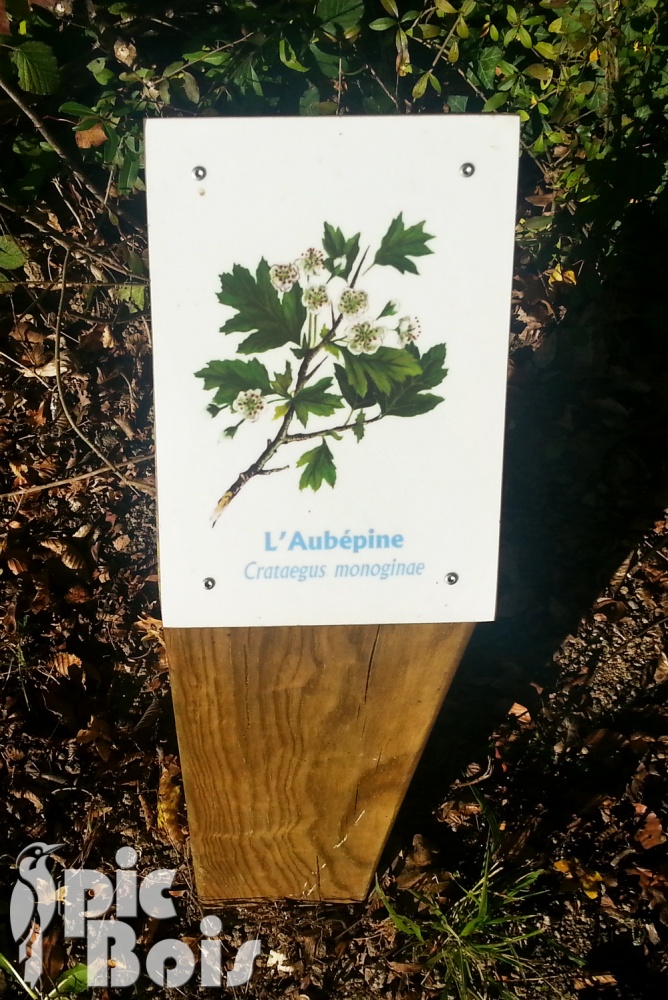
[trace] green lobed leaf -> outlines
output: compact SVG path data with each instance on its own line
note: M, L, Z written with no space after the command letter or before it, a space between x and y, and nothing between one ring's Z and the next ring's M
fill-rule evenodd
M51 47L42 42L34 41L28 41L19 46L12 51L11 56L18 73L19 85L24 91L40 95L47 95L55 92L58 88L60 81L60 75L57 61Z
M26 263L27 258L13 237L9 236L0 236L0 268L5 268L11 270L21 267Z
M311 385L304 386L292 399L295 414L302 425L306 426L309 414L323 417L332 415L335 411L343 406L341 399L337 396L327 392L333 381L331 377L326 377Z
M374 258L374 263L384 266L393 266L402 273L408 271L417 275L417 267L410 258L431 254L433 250L426 245L427 241L435 237L424 232L424 221L407 228L403 221L403 212L392 221L388 230L382 239L381 245Z
M419 363L421 370L419 374L406 378L400 385L395 385L389 395L379 400L383 414L404 417L416 416L430 411L443 401L443 398L424 391L433 388L441 383L448 373L444 365L446 353L446 344L439 344L429 349L424 355L420 356L418 349L413 344L406 349Z
M289 342L300 343L301 333L307 314L301 300L301 290L297 284L280 299L277 291L272 285L270 279L270 268L264 257L258 266L255 278L245 267L235 264L231 273L225 273L220 276L222 290L217 296L220 302L236 310L236 315L226 321L221 330L224 334L255 331L239 345L238 352L244 354L266 351L283 346Z
M494 45L485 48L477 64L476 73L481 84L485 89L490 90L493 88L496 76L496 68L503 55L503 49L499 46Z
M309 488L317 492L324 481L334 488L336 480L336 469L331 452L323 438L322 443L316 448L304 453L297 462L297 467L305 467L299 482L299 490Z
M194 373L196 377L204 379L204 389L208 391L213 389L217 390L214 399L214 403L222 407L231 405L241 391L252 389L260 390L264 396L269 394L272 388L267 370L256 358L246 362L239 359L217 360L211 361L202 369Z
M332 275L336 277L343 277L346 281L349 277L359 252L359 246L360 232L349 239L344 238L342 231L325 221L323 239L323 248L326 255L325 265Z
M381 393L389 395L395 383L401 382L410 376L420 374L422 370L420 363L411 353L404 349L380 347L373 355L355 355L346 349L342 350L347 378L352 389L361 397L365 397L371 384Z

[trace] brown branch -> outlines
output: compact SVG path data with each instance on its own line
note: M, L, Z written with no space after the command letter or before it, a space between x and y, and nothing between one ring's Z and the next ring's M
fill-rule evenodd
M68 250L79 253L99 262L103 266L132 278L140 277L125 267L117 263L63 235L59 235L50 227L27 214L22 212L3 199L0 199L0 209L19 215L23 221L51 239L57 244Z
M63 261L61 279L61 289L58 310L55 327L55 350L54 354L56 385L60 403L65 416L72 429L83 442L100 458L110 471L117 475L122 484L129 487L137 492L131 481L126 478L79 428L70 411L65 397L60 366L60 333L62 324L64 305L66 272L69 254L68 250Z
M221 497L212 516L212 528L224 510L248 481L258 475L264 474L264 466L276 453L280 447L291 440L305 440L311 437L321 436L323 432L319 432L303 437L298 435L288 436L288 429L296 412L292 404L286 413L279 429L273 440L268 441L266 447L257 460L237 477L235 481ZM293 392L293 399L318 369L320 364L309 372L309 367L313 358L331 342L343 317L341 313L333 322L330 330L320 343L306 351L299 369ZM349 287L354 288L369 250L368 246L361 257Z
M23 100L19 93L4 79L0 75L0 87L30 121L46 141L88 191L95 196L105 210L107 209L105 192L86 175L77 162L60 143L47 128L41 119ZM128 212L120 206L115 206L114 213L122 218L136 229L142 231L144 227Z
M109 475L112 470L104 468L62 479L6 493L0 494L0 500L17 498L51 489L69 485L71 483L101 476ZM116 469L135 464L140 464L154 459L156 452L152 451L146 455L128 459L116 464Z
M324 437L336 433L341 433L347 430L351 430L357 425L347 423L337 427L321 429L317 431L300 433L289 435L283 441L284 444L307 441L319 437ZM386 415L381 413L370 419L365 421L361 426L365 427L381 419Z

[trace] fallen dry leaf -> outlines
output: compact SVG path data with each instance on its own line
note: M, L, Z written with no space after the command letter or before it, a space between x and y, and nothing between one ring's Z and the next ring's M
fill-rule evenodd
M646 851L665 842L666 838L664 834L661 822L654 812L649 811L646 815L644 826L635 834L635 838Z
M64 652L55 655L50 663L60 675L70 678L71 674L70 668L75 667L81 668L82 662L80 658L73 654Z
M521 726L527 726L531 724L532 720L528 709L519 703L514 703L509 710L508 714L516 719Z
M167 763L162 769L159 782L158 795L157 824L158 830L166 841L177 847L181 846L184 842L184 835L178 820L178 815L181 798L181 790L179 785L174 783L174 779L180 772L179 766L174 763Z

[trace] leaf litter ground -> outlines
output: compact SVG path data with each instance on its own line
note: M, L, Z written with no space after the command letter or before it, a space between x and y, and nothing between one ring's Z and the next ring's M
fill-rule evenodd
M499 618L478 628L426 750L383 855L378 875L381 889L360 905L267 904L222 910L224 949L230 963L243 940L260 936L263 946L248 993L262 997L425 997L449 995L432 946L423 948L391 919L390 909L424 926L437 902L446 916L480 876L492 835L493 863L509 876L533 873L545 894L529 901L539 934L521 950L531 964L520 971L490 963L485 996L652 998L665 988L668 911L667 715L668 531L665 443L665 359L646 289L654 287L631 249L605 278L540 273L520 257L514 287ZM158 935L181 936L196 950L201 911L194 891L158 599L152 454L150 334L142 289L106 285L106 274L73 255L64 304L60 365L68 408L83 433L135 487L99 470L101 461L71 429L54 390L54 339L59 291L40 236L27 249L38 289L18 288L3 299L0 413L3 486L0 566L3 614L0 759L4 851L0 873L5 925L16 854L32 840L65 843L56 862L109 870L117 847L130 842L139 849L141 869L178 868L174 896L180 918L168 930L149 920L136 928L144 953ZM46 970L51 981L82 957L55 925L45 944ZM92 230L88 247L134 269L145 250L140 235L128 240L126 251ZM14 955L6 927L0 951ZM183 469L196 488L198 469ZM161 992L142 979L143 994ZM180 993L196 995L195 982Z

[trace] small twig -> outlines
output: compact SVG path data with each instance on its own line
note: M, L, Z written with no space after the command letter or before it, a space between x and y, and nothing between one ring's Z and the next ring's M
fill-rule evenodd
M248 36L243 37L207 52L191 60L186 62L181 66L167 74L165 74L156 80L147 80L146 82L155 87L165 80L168 80L198 63L204 61L212 56L232 48L246 41Z
M61 291L55 327L55 352L54 356L56 385L61 406L66 418L72 429L87 446L100 458L110 471L117 475L122 483L137 492L136 487L124 476L80 429L72 416L65 398L60 367L60 336L64 307L66 270L70 251L67 250L62 266L61 283Z
M80 244L66 236L57 234L52 228L19 210L3 199L0 199L0 209L12 212L20 216L24 222L46 235L56 243L66 249L81 254L98 261L101 265L133 278L142 278L123 266Z
M26 488L21 490L0 494L0 500L18 498L59 487L70 485L71 483L110 474L110 471L117 471L104 468L66 478ZM116 469L153 460L156 452L152 451L146 455L128 459L116 464Z
M147 281L140 280L133 282L109 281L97 281L93 280L83 281L74 281L66 282L65 287L70 288L111 287L127 286L146 287ZM37 280L17 281L12 280L0 282L0 284L29 288L41 288L48 290L54 287L58 288L62 286L62 282L58 280Z
M318 437L325 437L334 433L340 433L352 429L357 425L353 424L345 424L337 427L329 428L311 432L305 432L287 435L282 442L285 444L307 441ZM365 427L383 418L384 414L381 413L370 419L364 421L360 426Z
M2 351L0 351L0 355L29 374L29 377L36 377L47 390L51 391L51 387L36 373L36 371L23 364L9 355Z
M89 192L95 196L102 206L106 208L105 194L84 172L76 161L50 132L39 117L23 100L17 91L5 80L0 75L0 87L16 105L22 113L26 115L45 140L52 148ZM115 206L114 213L122 218L140 232L143 228L132 215L120 206Z
M371 65L365 63L365 68L395 106L398 112L400 109L400 104L396 96L392 94L392 93L385 84L376 71Z

